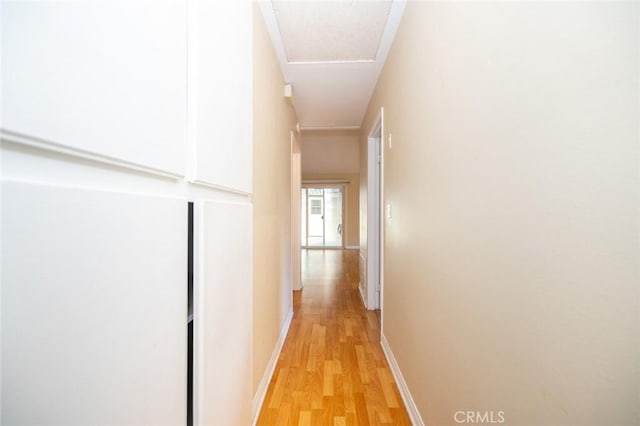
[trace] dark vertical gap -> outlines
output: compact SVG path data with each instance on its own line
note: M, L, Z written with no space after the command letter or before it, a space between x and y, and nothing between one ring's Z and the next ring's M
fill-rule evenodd
M187 426L193 426L193 366L194 362L193 357L194 353L193 348L193 289L194 263L194 215L193 202L188 202L188 281L187 285L188 301L188 330L187 353Z

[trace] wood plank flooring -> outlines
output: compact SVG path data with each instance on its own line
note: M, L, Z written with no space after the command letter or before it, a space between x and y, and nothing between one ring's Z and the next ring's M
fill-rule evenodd
M294 292L294 317L265 399L257 425L377 425L382 424L407 425L411 424L394 380L381 348L379 318L376 312L364 310L358 290L358 252L354 250L302 250L303 291Z

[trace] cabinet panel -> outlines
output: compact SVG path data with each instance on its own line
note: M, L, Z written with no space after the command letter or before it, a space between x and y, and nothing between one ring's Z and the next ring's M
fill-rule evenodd
M66 147L83 152L109 157L179 175L183 175L186 158L186 2L173 0L155 2L134 0L93 2L73 1L22 2L18 1L3 2L2 31L2 84L3 88L2 121L4 129L25 136L30 140L43 140L45 145Z
M251 425L252 394L251 389L251 362L252 298L252 232L251 205L214 202L200 203L197 211L196 230L199 240L196 261L201 263L195 290L195 341L196 363L195 373L197 405L195 411L197 425Z
M60 424L71 425L104 424L169 425L184 424L186 417L187 206L182 200L4 182L2 197L2 424Z
M195 97L196 109L197 170L196 177L199 181L251 193L252 137L253 131L252 64L252 21L252 2L223 2L207 0L197 2L197 24L194 28L197 51L192 63L196 68L196 82L189 93Z

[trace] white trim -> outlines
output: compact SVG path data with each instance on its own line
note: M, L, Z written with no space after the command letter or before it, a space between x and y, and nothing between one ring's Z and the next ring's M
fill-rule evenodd
M344 130L359 130L362 128L359 126L301 126L301 131L329 131L333 130L337 131Z
M384 334L381 332L381 341L380 341L382 348L395 380L411 421L414 426L424 426L425 424L422 419L414 400L405 381L394 355Z
M273 375L283 346L287 336L293 317L293 311L291 310L288 314L273 352L264 374L259 384L253 399L252 410L252 426L256 425L259 416Z
M362 288L362 283L360 280L359 284L358 289L361 299L362 302L364 307L367 308L365 296L364 296Z
M360 248L359 246L355 246L352 245L348 246L343 247L348 250L359 250Z
M384 267L385 257L385 224L386 220L385 213L385 205L386 201L385 194L385 144L385 130L384 107L380 107L380 138L378 142L380 151L379 186L379 216L379 260L380 264L379 269L379 284L378 307L380 310L380 324L381 334L384 329L384 295L385 273Z
M368 263L366 251L359 250L359 260L358 264L359 276L359 292L365 309L368 309L368 305L367 294L366 286L368 282Z
M383 65L386 61L389 52L400 24L407 0L393 0L391 6L385 27L377 50L375 61ZM383 67L380 65L378 76Z
M309 186L314 187L318 187L318 185L322 185L329 186L337 184L350 184L352 180L348 179L305 179L301 181L301 187L307 187Z
M193 425L200 425L203 418L203 412L205 404L203 396L204 394L204 382L203 378L204 370L204 352L203 348L204 336L204 315L203 302L204 284L203 280L204 274L204 230L203 207L204 201L198 200L194 200L193 214L194 228L193 239L193 259L194 263L193 278L193 384Z
M274 51L278 60L279 65L285 81L289 82L289 75L287 67L287 59L282 39L279 30L278 21L271 1L259 1L258 3L265 21L267 31L274 47Z
M321 65L330 64L334 65L349 64L369 64L377 62L375 59L368 59L360 60L354 59L352 60L329 60L307 61L287 61L287 64L292 65Z
M0 129L0 139L9 142L19 145L37 148L45 151L57 153L72 157L85 159L108 165L136 171L159 177L173 179L180 179L184 177L183 174L140 164L105 155L100 154L61 144L32 136L19 133L5 129Z
M223 191L241 195L250 197L251 193L244 191L224 186L211 183L204 180L198 179L188 180L190 184Z
M291 202L291 257L292 287L293 291L302 290L301 256L301 237L302 239L301 224L302 215L301 208L302 195L301 192L301 181L302 177L301 170L301 159L300 144L296 133L291 130Z
M382 299L383 289L383 242L384 234L383 230L384 222L383 208L384 204L383 189L384 176L383 172L384 164L384 151L383 147L384 129L384 111L381 107L368 135L367 142L367 225L367 281L366 290L367 301L366 305L369 310L381 309L381 327L383 323L383 303ZM378 208L377 217L373 212Z

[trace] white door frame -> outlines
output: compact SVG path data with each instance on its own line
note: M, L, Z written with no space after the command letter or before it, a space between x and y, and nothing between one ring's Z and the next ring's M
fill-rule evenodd
M383 301L384 266L384 230L383 209L384 201L383 197L384 169L384 151L381 146L384 134L384 111L382 107L368 135L367 199L367 298L366 303L369 310L380 309L382 313Z
M305 240L306 244L301 244L301 247L305 249L325 249L329 250L334 249L345 249L345 239L346 231L345 233L346 201L346 185L339 182L337 183L317 181L312 182L308 181L303 181L300 188L316 188L320 189L327 188L336 188L340 189L341 193L342 206L341 207L341 221L342 225L341 234L341 245L339 246L309 245L308 241L309 237L309 196L307 191L305 200L306 206L306 231ZM325 224L323 218L323 236L326 232ZM323 217L324 215L324 210L325 206L323 194Z
M291 236L291 262L292 284L293 290L302 290L301 269L301 174L301 160L300 143L294 131L291 131Z

